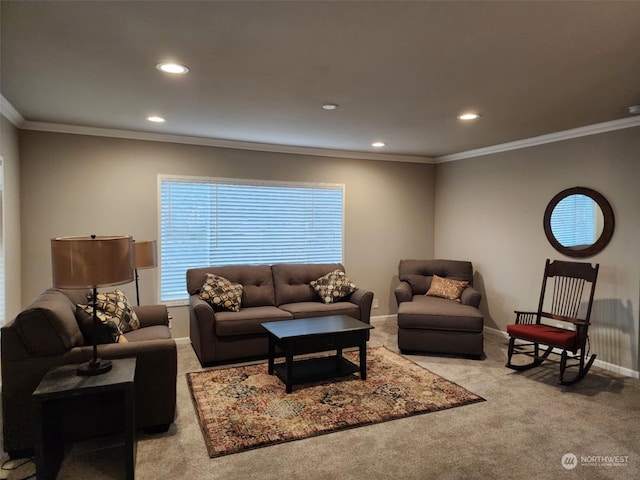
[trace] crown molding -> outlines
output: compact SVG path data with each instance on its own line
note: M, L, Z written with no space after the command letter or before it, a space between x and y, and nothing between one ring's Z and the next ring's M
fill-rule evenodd
M467 151L438 157L435 160L437 164L442 163L470 158L525 148L550 143L562 141L612 131L640 126L640 116L637 116L605 122L563 131L553 133L516 141Z
M24 117L20 114L2 94L0 94L0 113L4 116L16 127L20 128L24 125L25 121Z
M553 133L492 146L436 157L385 154L372 152L362 152L250 142L218 139L212 138L104 128L41 122L26 121L1 94L0 103L2 113L16 126L22 129L39 131L151 141L215 147L267 152L370 160L428 164L438 164L525 148L623 129L640 126L640 116L625 118Z
M41 122L25 121L20 128L27 130L118 138L206 146L245 150L330 157L411 163L435 164L435 158L420 156L399 155L339 150L260 143L239 141L200 137L114 129Z

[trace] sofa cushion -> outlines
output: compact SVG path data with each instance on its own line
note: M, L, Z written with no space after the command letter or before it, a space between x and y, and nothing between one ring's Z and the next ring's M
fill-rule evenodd
M434 275L431 282L429 289L426 293L427 296L434 296L459 301L462 293L468 284L468 281L457 280L439 277L438 275Z
M70 348L83 345L84 339L75 316L75 306L65 294L55 289L48 289L35 299L33 303L15 317L15 325L19 336L28 352L34 356L58 355L67 352Z
M293 314L272 306L263 306L261 307L253 307L243 308L240 312L221 311L215 313L215 334L221 337L228 336L254 334L266 334L266 332L260 324L264 322L293 319Z
M344 271L342 264L283 264L273 264L272 268L276 305L278 306L291 303L300 302L318 301L317 295L313 288L310 286L310 282L330 272L337 270Z
M154 325L142 328L126 333L125 336L128 342L135 342L164 339L172 339L171 331L167 325Z
M342 270L335 270L317 279L310 282L311 287L314 289L322 301L327 304L336 302L343 298L347 297L357 289L357 287L346 275Z
M199 297L203 300L207 301L215 310L227 310L235 312L240 311L243 289L241 284L232 282L223 277L210 273L206 275L206 280L201 288Z
M270 265L230 265L226 266L206 267L187 270L186 276L187 280L187 288L189 295L199 294L208 273L215 274L243 286L242 307L269 306L275 306L275 296L272 272Z
M360 318L360 310L359 306L348 301L337 302L328 304L314 301L312 302L299 302L281 305L277 307L291 313L296 319L303 318L308 318L333 315L348 315L358 319Z
M560 347L567 349L572 349L576 343L577 334L575 330L570 330L558 328L542 324L515 324L507 326L507 332L510 336L533 342L537 342Z
M411 302L402 302L398 308L398 328L405 328L468 332L482 332L484 321L482 313L474 307L443 298L420 295L415 295Z

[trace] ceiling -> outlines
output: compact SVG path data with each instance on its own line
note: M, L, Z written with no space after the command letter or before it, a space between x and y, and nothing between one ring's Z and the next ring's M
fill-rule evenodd
M542 2L428 2L204 1L45 2L1 1L1 94L26 121L25 128L40 122L290 146L435 158L475 149L629 117L628 107L640 103L640 1ZM156 70L156 63L171 60L189 66L189 74L174 76ZM456 117L466 111L479 111L481 119L465 123ZM166 117L166 124L152 124L145 119L152 113ZM328 102L340 105L336 111L325 111L320 107ZM378 140L388 143L383 149L373 149L371 142Z

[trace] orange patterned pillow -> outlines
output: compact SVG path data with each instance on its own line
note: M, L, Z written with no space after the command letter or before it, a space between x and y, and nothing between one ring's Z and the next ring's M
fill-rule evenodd
M459 300L462 292L468 285L468 281L455 280L441 277L434 275L432 279L430 287L426 294L428 296L433 296L445 298L452 300Z

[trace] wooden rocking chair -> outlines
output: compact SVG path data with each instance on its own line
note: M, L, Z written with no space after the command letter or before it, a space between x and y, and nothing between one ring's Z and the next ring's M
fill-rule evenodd
M570 385L584 378L597 356L589 353L589 344L588 331L599 264L594 267L589 263L554 261L547 259L544 274L540 299L537 312L516 311L516 320L514 325L508 325L507 332L510 337L506 367L516 370L525 370L539 366L552 354L560 355L560 371L558 383L564 385ZM534 358L529 364L512 364L512 356L518 354ZM578 373L571 379L565 379L565 370L570 367L578 367ZM577 317L582 309L583 313L582 318Z

